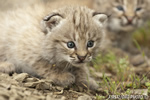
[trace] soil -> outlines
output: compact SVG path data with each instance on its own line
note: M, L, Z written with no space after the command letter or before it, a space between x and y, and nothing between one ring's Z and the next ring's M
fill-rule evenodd
M3 73L0 73L0 100L92 100L96 99L94 95L87 90L85 90L82 88L81 87L75 90L74 89L76 88L65 88L52 85L52 83L50 80L46 79L39 79L31 76L26 73L16 74L16 73L11 76L8 75ZM81 92L78 92L79 91Z

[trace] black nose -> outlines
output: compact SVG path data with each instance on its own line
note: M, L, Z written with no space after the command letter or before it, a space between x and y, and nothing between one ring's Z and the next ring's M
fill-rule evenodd
M85 60L86 56L81 56L77 55L78 58L81 62Z

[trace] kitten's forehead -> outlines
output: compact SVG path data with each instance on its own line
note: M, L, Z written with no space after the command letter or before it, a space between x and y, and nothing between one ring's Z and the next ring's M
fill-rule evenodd
M79 38L85 38L86 35L90 27L90 25L92 21L92 11L89 11L87 8L83 7L84 8L79 8L75 10L72 16L73 25L76 33L77 33L76 35L76 39L77 38L81 37Z
M64 38L64 36L73 41L84 41L84 43L86 39L86 41L90 38L94 37L95 36L96 38L96 34L98 34L101 32L97 32L101 30L97 28L100 28L100 25L96 23L93 17L93 15L94 11L86 7L76 6L72 6L74 7L68 7L61 9L60 8L61 12L62 13L60 13L66 21L63 26L63 31L62 29L60 36L61 34Z
M123 2L124 6L128 7L133 6L137 4L137 0L123 0Z
M74 38L76 39L81 38L85 38L86 35L91 28L92 27L91 25L93 22L93 15L94 11L86 7L74 6L76 7L69 7L65 8L64 16L66 16L66 19L69 20L70 20L71 26L68 27L71 27L72 26L74 30L73 29L74 33ZM68 15L69 14L71 15Z
M115 1L127 7L129 6L133 6L140 5L147 2L144 1L146 0L117 0Z

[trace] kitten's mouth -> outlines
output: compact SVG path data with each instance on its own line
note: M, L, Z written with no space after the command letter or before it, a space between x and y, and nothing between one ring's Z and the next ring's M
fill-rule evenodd
M86 63L85 61L75 61L77 62L73 62L72 65L78 66L82 65Z
M78 61L77 64L79 64L86 63L84 61Z
M128 22L123 24L123 23L120 24L124 27L136 27L136 24L135 24L131 22Z
M84 61L78 61L74 63L78 64L82 64L86 62Z
M130 27L135 26L131 23L122 24L124 23L120 24L125 27L129 27L130 25Z
M129 23L125 24L121 24L122 26L122 30L124 31L126 31L129 30L127 31L131 30L131 31L135 29L135 25L131 24L127 24Z

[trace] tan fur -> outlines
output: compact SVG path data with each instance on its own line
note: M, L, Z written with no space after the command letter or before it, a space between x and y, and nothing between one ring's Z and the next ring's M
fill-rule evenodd
M53 80L54 84L63 86L67 86L75 83L76 84L84 86L83 84L87 85L91 89L95 90L98 86L94 80L90 77L86 63L90 61L95 56L98 51L102 46L104 39L103 24L107 17L105 14L95 14L94 11L85 7L75 6L69 6L60 8L55 10L56 5L52 3L45 4L43 3L37 3L31 7L24 7L16 10L0 13L1 18L0 21L0 64L0 71L8 73L15 71L18 72L26 72L30 74L35 76L46 77ZM72 48L67 47L68 42L73 41L76 47ZM87 47L87 44L90 40L94 41L94 45L91 47Z
M18 8L31 6L38 2L52 3L51 7L52 6L54 8L58 8L64 5L71 5L69 4L73 5L77 5L86 6L90 8L91 8L92 4L92 0L0 0L0 11L5 11L14 9L18 9Z
M108 21L107 24L108 36L111 40L112 45L116 47L118 47L126 51L130 51L132 48L133 50L132 39L132 34L134 30L144 25L145 21L147 21L149 18L150 13L149 15L150 10L149 5L150 5L149 0L111 0L111 3L110 0L94 0L94 9L98 11L105 12L111 15L111 16ZM129 48L130 50L128 50ZM120 8L121 7L123 8ZM124 10L121 10L122 9Z
M16 8L25 7L30 5L30 6L38 1L41 1L39 0L25 0L27 1L21 0L0 0L0 11L4 11L11 10ZM44 0L44 1L45 1L46 0Z

